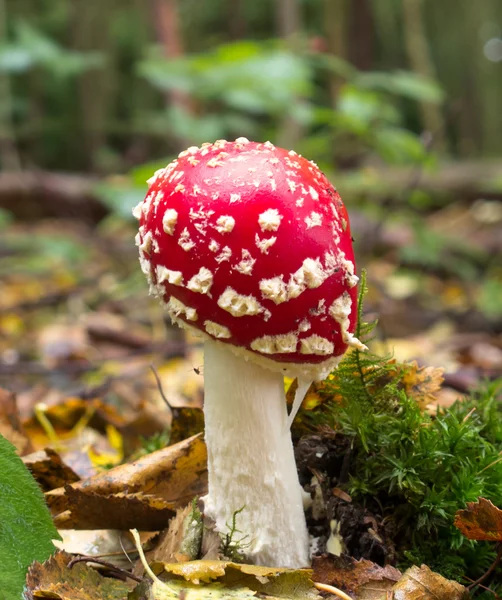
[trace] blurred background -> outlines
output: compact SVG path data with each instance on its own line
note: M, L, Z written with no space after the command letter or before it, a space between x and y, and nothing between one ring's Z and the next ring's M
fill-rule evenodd
M0 0L0 385L28 394L27 404L71 394L80 398L113 394L132 395L151 361L157 362L162 382L176 390L191 384L202 359L189 355L177 372L183 382L175 385L169 359L187 353L182 339L166 325L162 311L147 295L147 287L138 266L131 209L146 194L146 179L188 145L242 136L291 148L317 162L339 190L351 215L358 265L368 271L367 317L379 319L375 350L446 368L448 385L460 393L481 379L502 373L502 5L500 0L141 0ZM155 381L149 376L150 393L156 393ZM182 393L192 398L194 388Z

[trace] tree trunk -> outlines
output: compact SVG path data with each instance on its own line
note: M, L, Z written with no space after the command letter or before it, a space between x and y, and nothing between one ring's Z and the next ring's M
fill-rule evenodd
M347 42L349 7L347 0L323 0L323 9L324 31L326 37L327 51L330 54L344 60L348 60ZM328 81L331 103L334 110L336 107L340 89L344 81L338 74L330 72Z
M301 25L302 21L299 0L276 0L276 14L277 28L279 36L285 40L291 52L300 52L300 41ZM287 148L296 148L304 133L304 129L291 113L285 116L279 129L277 137L277 145ZM292 104L301 103L301 98L299 97L294 100ZM286 114L289 107L284 107Z
M181 30L179 11L178 0L152 0L152 11L154 23L158 39L162 46L165 58L169 60L175 60L184 57L184 48ZM179 90L171 90L165 93L166 103L169 106L175 107L192 115L195 111L193 100L185 93ZM178 137L178 141L181 147L185 148L191 144L191 140Z
M426 78L435 79L437 74L431 57L426 33L424 25L422 0L403 0L403 18L405 42L409 63L414 72ZM433 136L433 144L438 149L444 148L444 124L441 109L438 105L422 100L419 104L423 127Z

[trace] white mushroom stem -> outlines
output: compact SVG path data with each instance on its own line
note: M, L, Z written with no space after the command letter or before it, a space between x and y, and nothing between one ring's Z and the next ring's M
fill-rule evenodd
M242 551L251 562L262 565L297 568L309 565L309 540L303 508L303 500L297 472L290 432L287 426L288 420L282 376L235 355L221 344L206 341L204 367L205 389L205 436L208 452L209 491L205 499L205 513L215 521L217 530L223 534L228 533L234 513L243 509L236 517L237 532L232 541L237 542L242 538Z

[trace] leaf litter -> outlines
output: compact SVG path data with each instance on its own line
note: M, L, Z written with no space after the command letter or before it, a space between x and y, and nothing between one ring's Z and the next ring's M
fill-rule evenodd
M181 441L201 430L201 403L203 380L200 357L189 356L186 344L164 327L164 314L145 299L144 290L123 270L121 276L114 275L116 258L103 254L100 240L84 263L63 262L55 269L46 261L33 262L38 280L35 285L29 270L6 278L0 320L0 351L5 358L0 375L5 386L18 392L21 420L14 426L8 417L21 454L30 452L27 441L42 451L48 445L61 461L48 451L43 460L32 463L55 515L63 526L93 527L138 525L138 521L164 530L166 523L164 509L172 515L205 491L204 451L200 443L192 463L174 462L167 484L161 481L160 472L165 468L162 455L148 452L143 476L122 469L127 463L106 471L114 452L105 429L111 424L122 438L127 462L140 445L140 436L159 435L170 426L170 443ZM400 358L418 361L407 366L407 376L402 378L402 389L431 412L445 390L457 397L468 390L462 382L455 389L441 387L441 372L430 364L447 366L446 381L475 381L484 376L493 377L501 373L500 339L482 331L468 342L455 319L442 327L440 309L425 326L418 311L434 297L457 311L469 306L464 292L430 273L403 292L402 281L389 284L383 292L374 284L368 308L380 312L388 336L383 347L396 346L395 369L401 369ZM337 464L347 456L347 448L341 436L324 433L303 458L305 471L315 478L319 508L327 520L337 512L333 508L356 503L343 481L332 488L331 507L328 512L322 482L327 473L322 461L327 455ZM329 401L341 401L333 387L322 383L311 386L295 428L299 432L312 434L306 414ZM376 534L374 548L378 548L378 536L385 541L386 527L372 514L355 511L351 518ZM42 401L47 407L46 415L53 424L61 447L53 443L33 415L33 407ZM361 585L358 594L366 600L376 585L384 585L386 595L392 579L384 579ZM161 385L171 407L172 415L160 397L159 387L149 372L149 366L154 360L161 378ZM93 404L93 418L87 423L86 436L78 437L74 427ZM74 247L89 248L88 232L81 228L72 231ZM377 282L379 270L390 272L381 261L370 266L371 275ZM127 241L125 258L136 270L134 248ZM196 558L173 547L176 558ZM159 460L158 473L148 477L147 471ZM70 317L62 320L54 318L56 308ZM42 233L48 238L56 233L46 226ZM126 227L120 234L124 241L131 236ZM375 570L389 568L368 560ZM411 330L411 325L421 324L421 332ZM120 515L135 514L129 521ZM398 325L407 329L396 335ZM78 320L72 307L79 306ZM336 560L331 555L325 556L328 562ZM404 305L411 312L401 313ZM74 448L63 446L74 441ZM72 481L75 475L83 480Z

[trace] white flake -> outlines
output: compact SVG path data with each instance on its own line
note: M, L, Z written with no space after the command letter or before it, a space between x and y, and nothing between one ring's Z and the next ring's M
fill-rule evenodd
M333 354L334 350L334 344L324 337L314 334L307 338L301 339L300 342L301 343L300 352L302 354L327 355Z
M322 215L316 212L312 212L309 216L305 217L305 222L307 226L307 229L322 225Z
M348 330L350 323L350 318L352 304L352 300L348 292L345 292L332 303L329 309L329 314L340 326L340 333L344 342L348 345L356 348L360 350L365 350L368 348L362 342L351 333Z
M355 270L354 263L346 258L344 253L340 251L340 256L339 261L346 274L345 278L349 287L355 287L360 279L356 276L354 272Z
M190 279L187 284L187 288L192 291L203 294L208 294L213 283L213 275L210 270L204 267L199 268L199 272Z
M156 180L164 174L166 170L167 169L163 168L155 171L155 173L145 182L149 185L151 185L156 182Z
M179 286L183 286L183 276L181 271L176 271L168 269L164 266L160 265L157 265L156 270L156 275L157 283L162 283L166 281L170 284Z
M206 163L208 167L215 168L221 166L225 165L224 164L220 159L219 161L219 157L213 157Z
M280 212L276 209L268 209L260 214L258 220L260 227L262 231L277 231L280 225L283 216L278 213Z
M164 232L170 235L174 235L174 230L177 222L178 214L175 209L167 209L164 214L162 219L162 223Z
M210 320L204 321L204 326L207 333L213 337L219 339L227 339L231 337L231 331L226 327Z
M225 245L219 255L215 257L216 262L220 263L229 260L232 254L232 251L230 247L226 246Z
M175 318L177 318L181 315L185 316L186 319L190 321L196 321L198 317L196 309L187 306L179 300L173 296L171 296L166 306L169 313Z
M147 231L147 232L143 237L141 244L139 246L140 251L144 253L149 254L151 249L153 240L152 233L151 231Z
M309 192L313 200L317 200L319 199L319 195L317 191L311 186L309 186Z
M236 317L247 316L253 316L261 313L265 311L264 308L253 295L244 295L237 293L232 287L227 287L225 291L219 296L217 303L219 307Z
M263 336L252 341L250 347L254 350L263 354L278 354L295 353L298 340L297 335L293 332L286 334L281 334L273 336Z
M220 246L218 242L216 240L212 239L211 240L208 247L209 247L209 250L213 252L217 252L219 250Z
M227 215L223 215L218 218L216 222L216 230L220 233L227 233L232 231L235 225L235 219L231 216Z
M256 259L252 258L251 253L246 249L242 249L242 257L240 261L234 268L234 269L242 274L247 275L251 275L253 270L254 264L256 263Z
M259 282L259 287L262 294L263 298L271 300L276 304L280 304L288 300L287 287L283 279L283 276L278 276L268 279L264 279Z
M182 248L183 250L187 252L191 250L195 245L195 244L191 238L189 233L188 228L185 227L181 234L179 238L178 243Z
M132 213L133 217L139 220L141 218L142 210L142 205L143 201L142 201L139 203L133 208Z
M267 239L260 239L260 238L257 233L255 236L255 241L256 245L260 250L263 254L268 254L270 247L274 245L277 239L276 237L272 237Z
M308 331L311 327L311 323L306 319L304 319L299 323L298 330L300 332L304 332Z

